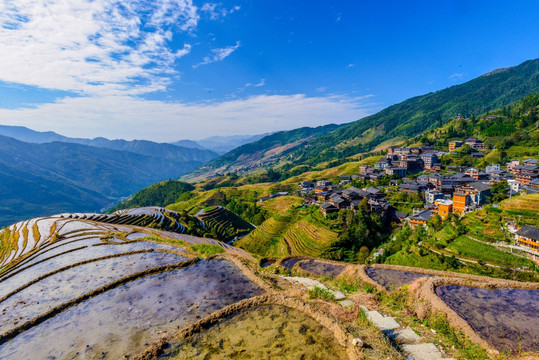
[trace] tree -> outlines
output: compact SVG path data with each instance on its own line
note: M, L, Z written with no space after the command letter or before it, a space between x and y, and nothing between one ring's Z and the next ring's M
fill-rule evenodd
M509 186L506 180L495 183L495 184L492 185L491 191L491 195L489 199L490 203L497 203L507 198L507 194L509 190Z
M365 263L370 253L370 251L368 247L364 246L362 246L359 251L358 258L357 257L358 263L363 264Z

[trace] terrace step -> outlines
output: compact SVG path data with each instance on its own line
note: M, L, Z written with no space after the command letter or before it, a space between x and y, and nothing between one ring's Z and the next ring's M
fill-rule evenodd
M323 284L320 282L314 279L301 277L282 277L285 279L291 282L299 283L305 287L310 290L316 287L326 290L330 291L332 293L336 300L342 300L346 298L346 297L342 292L329 289Z
M343 300L339 302L340 305L345 308L353 308L354 304L355 303L351 300Z
M420 336L415 333L411 328L406 328L404 329L387 330L383 332L394 342L399 345L410 344L417 344L421 342Z
M388 330L392 330L400 328L401 326L394 318L390 317L386 317L380 314L379 312L375 311L370 311L368 312L367 313L367 319L373 323L377 326L379 330L383 331Z
M406 344L401 346L402 350L406 353L410 355L407 359L420 360L455 360L451 358L443 358L443 357L439 349L432 343L424 343L422 344L418 344L414 345Z

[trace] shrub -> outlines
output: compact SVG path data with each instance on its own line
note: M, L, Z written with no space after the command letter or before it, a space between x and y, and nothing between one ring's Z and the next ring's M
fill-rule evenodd
M332 300L336 299L334 295L330 290L321 288L322 287L315 286L314 287L308 290L309 298L312 299Z

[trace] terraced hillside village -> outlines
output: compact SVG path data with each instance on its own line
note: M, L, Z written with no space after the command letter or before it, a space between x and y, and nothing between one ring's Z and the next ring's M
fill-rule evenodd
M165 180L143 189L105 213L70 212L22 221L0 229L0 359L264 359L533 359L539 357L539 261L539 94L518 89L511 96L491 98L475 112L453 114L454 106L433 111L442 118L403 137L388 131L374 136L369 129L342 149L334 148L327 135L342 128L301 130L287 134L273 134L258 141L274 150L271 161L251 169L231 167L198 181ZM310 162L289 161L287 157L314 140L313 147L329 144L325 155ZM475 93L485 91L492 77L467 86ZM523 75L514 71L495 77L507 81ZM254 152L251 161L256 164L259 148L246 146ZM537 61L525 65L527 72ZM227 155L216 162L227 163ZM198 178L200 171L187 178Z

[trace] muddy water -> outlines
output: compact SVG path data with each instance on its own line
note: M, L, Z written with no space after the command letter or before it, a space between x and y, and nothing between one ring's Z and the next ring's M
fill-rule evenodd
M55 274L29 286L0 303L0 335L16 326L26 322L47 311L93 290L121 278L156 266L177 263L187 259L178 255L167 253L142 253L107 259L78 266Z
M168 354L164 355L159 359L288 359L292 360L301 359L346 359L347 355L342 347L335 342L333 334L310 317L297 310L277 305L266 305L247 310L230 318L221 321L202 334L197 334L192 338L174 345Z
M305 259L298 258L300 259L289 259L282 261L281 265L286 268L290 269L291 270L297 262L304 260Z
M497 289L493 290L463 286L449 285L436 288L436 294L465 320L488 342L499 350L504 351L514 351L518 350L539 352L539 290L511 289Z
M275 264L276 261L274 260L265 260L263 261L262 261L260 266L263 268Z
M115 359L142 351L147 344L159 337L160 331L174 332L223 307L249 297L262 294L262 290L253 283L231 262L225 260L201 261L191 267L145 277L118 287L69 309L19 335L0 347L0 359Z
M67 244L59 249L55 253L51 252L47 252L24 264L18 267L19 272L15 275L1 282L0 291L0 297L4 296L8 293L42 275L76 263L105 256L147 249L164 248L158 244L146 242L120 243L122 244L91 246L97 244L103 244L99 241L89 240ZM73 250L80 247L84 248L60 255L59 254L66 251Z
M396 289L406 284L409 284L420 278L425 277L432 277L429 275L418 273L395 270L385 269L380 269L376 268L368 267L366 271L368 276L378 283L383 286L388 290Z
M320 276L326 276L335 277L339 275L344 270L345 266L325 263L313 260L300 264L301 268L307 271Z

